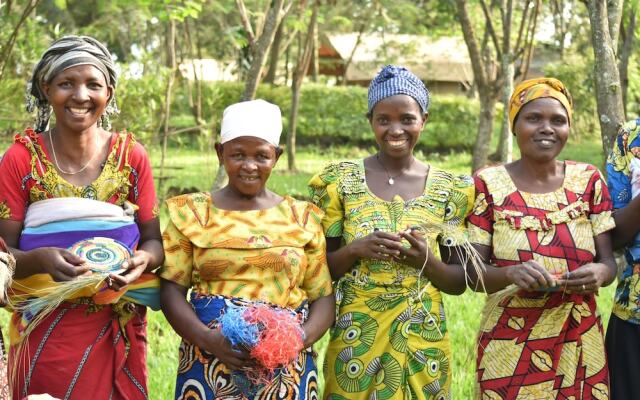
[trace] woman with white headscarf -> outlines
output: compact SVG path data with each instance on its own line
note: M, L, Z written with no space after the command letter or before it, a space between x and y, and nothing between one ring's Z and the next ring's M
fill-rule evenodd
M126 299L132 287L143 281L153 286L154 277L147 273L159 265L163 256L155 191L147 154L130 133L110 132L109 116L116 113L115 92L117 78L110 52L97 40L84 36L66 36L52 43L35 67L28 88L27 110L37 112L35 127L15 136L15 142L6 152L0 164L0 234L16 259L15 281L10 294L10 306L15 306L9 333L11 346L9 361L13 398L20 399L32 394L48 393L55 397L70 399L85 398L89 395L97 399L146 399L146 307ZM46 316L41 311L19 312L21 301L37 299L44 294L55 293L63 283L75 282L90 270L84 259L67 250L74 242L94 236L105 236L123 242L133 254L123 265L121 273L105 275L101 284L59 299L63 302ZM55 115L55 126L48 126L51 115Z
M220 165L225 168L229 178L228 186L212 193L205 192L183 195L168 200L169 223L163 234L165 261L161 274L162 280L161 297L163 313L182 339L175 397L179 399L193 398L258 399L314 399L318 397L318 381L311 345L321 337L333 322L333 298L331 294L331 280L326 262L325 242L321 224L322 212L312 204L274 193L266 188L267 181L282 152L279 141L282 128L280 108L263 100L255 100L231 105L224 112L221 131L221 142L215 145ZM225 330L240 324L238 310L257 309L261 307L286 313L301 323L300 351L294 361L277 369L260 382L245 380L256 368L256 356L240 343L233 345ZM281 345L295 347L295 338L283 335ZM190 303L186 301L186 294L191 287Z

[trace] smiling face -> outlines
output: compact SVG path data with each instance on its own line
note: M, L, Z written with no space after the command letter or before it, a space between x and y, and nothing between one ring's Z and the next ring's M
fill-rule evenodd
M113 88L107 84L105 76L95 67L91 65L77 65L61 72L54 77L49 84L43 84L43 89L56 117L56 127L77 132L82 132L96 125L99 118L104 112L113 93Z
M242 136L224 143L224 145L216 144L216 148L220 164L223 165L229 178L228 187L246 197L254 197L265 190L266 183L283 150L276 147L262 139L250 136Z
M423 114L419 105L416 100L407 95L395 95L386 98L378 102L374 107L370 116L370 123L380 150L384 153L392 157L398 157L411 154L417 142L421 132L428 118L428 114Z
M568 138L570 129L568 116L566 110L559 101L553 98L539 98L524 105L516 117L514 128L515 134L522 158L529 158L541 162L547 162L555 159L564 147Z

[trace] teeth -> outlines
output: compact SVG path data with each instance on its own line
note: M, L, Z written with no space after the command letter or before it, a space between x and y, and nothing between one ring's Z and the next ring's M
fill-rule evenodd
M74 114L86 114L88 113L90 109L88 108L74 108L70 107L69 110Z
M403 139L404 140L389 140L388 143L392 146L400 146L402 145L407 141Z
M549 140L541 140L541 142L540 140L541 144L546 145L551 145L553 142Z

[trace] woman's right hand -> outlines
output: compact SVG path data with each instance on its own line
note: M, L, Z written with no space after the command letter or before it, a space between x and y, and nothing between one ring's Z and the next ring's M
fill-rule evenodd
M65 249L50 247L42 247L30 251L31 255L36 263L40 266L41 272L49 274L55 281L70 281L81 275L85 274L89 271L89 267L85 265L85 260Z
M250 355L246 350L236 349L230 343L224 336L219 328L215 328L206 332L199 347L209 353L212 354L231 370L240 370L251 366L252 362Z
M528 291L532 291L552 288L556 286L556 282L548 271L536 261L532 260L520 264L507 267L506 276L509 281L520 288Z
M399 235L381 231L374 231L374 232L362 238L354 240L349 245L351 253L356 257L361 259L390 260L400 255L400 250L402 247L401 238Z

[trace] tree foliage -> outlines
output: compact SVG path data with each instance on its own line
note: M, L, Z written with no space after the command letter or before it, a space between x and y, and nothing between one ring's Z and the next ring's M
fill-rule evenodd
M543 48L557 55L547 63L544 70L566 81L576 100L574 133L581 135L598 131L598 115L594 90L603 72L593 71L597 65L587 4L592 2L580 0L541 0L539 25L552 32L548 42L522 34L518 26L530 9L522 5L536 1L488 0L357 0L351 1L321 0L313 42L302 40L308 31L314 0L47 0L13 0L0 3L0 55L0 132L7 132L23 128L31 118L23 110L24 86L34 64L52 40L66 34L84 34L93 36L105 43L116 59L121 76L118 91L123 115L114 121L115 128L132 128L153 143L161 143L163 134L173 143L181 134L203 146L210 146L218 129L219 113L207 113L226 91L213 89L218 85L185 78L175 70L178 65L190 65L189 60L213 58L222 61L227 71L234 73L240 85L251 81L254 89L265 77L275 85L302 85L301 101L316 101L304 89L310 79L306 77L296 83L297 59L307 51L309 67L304 70L319 82L333 82L331 78L317 77L318 41L323 34L353 32L365 34L412 34L430 36L466 36L459 22L461 2L467 7L467 19L476 39L476 56L485 67L474 71L476 81L472 91L481 99L475 118L487 136L491 134L497 104L504 100L504 65L527 66L527 58L524 43L533 43L536 50ZM628 118L638 114L640 88L636 44L638 0L626 0L622 9L620 29L609 33L619 44L614 49L620 77L620 87ZM306 106L301 102L298 129L306 139ZM470 134L466 140L476 140L475 156L482 158L492 153L488 147L478 148L477 134ZM395 62L382 45L377 55L380 65ZM172 24L175 37L172 57L166 37ZM279 2L281 6L273 23L269 28L269 14ZM273 34L257 47L261 34L273 28ZM254 97L246 92L231 100ZM400 51L410 55L413 47L405 46ZM508 53L512 57L509 61L500 56ZM324 119L335 118L328 111ZM398 45L388 41L386 47ZM519 55L523 61L513 62Z

